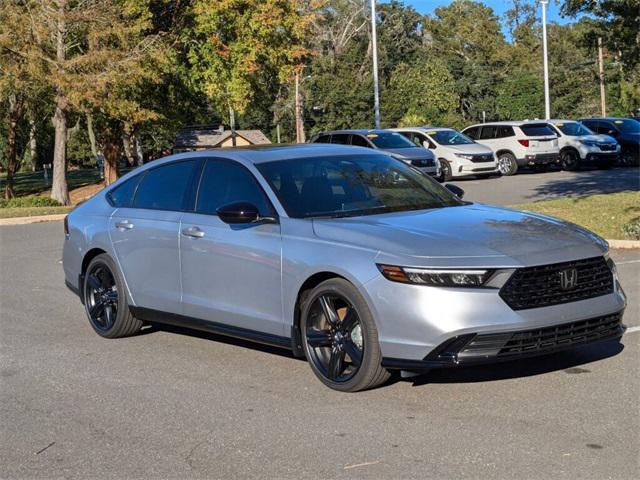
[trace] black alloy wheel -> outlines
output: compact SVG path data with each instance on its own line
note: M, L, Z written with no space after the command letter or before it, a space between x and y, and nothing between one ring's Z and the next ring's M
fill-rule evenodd
M115 323L118 311L118 302L119 298L118 291L114 275L105 263L95 262L86 274L85 291L84 296L87 313L91 322L96 329L106 332L112 328Z
M439 159L441 170L440 176L436 179L441 182L445 182L451 180L452 176L452 171L450 163L447 160L443 159Z
M353 392L373 388L382 384L389 379L390 373L381 366L382 356L376 324L364 298L354 285L342 278L332 278L321 283L313 289L304 293L301 302L301 311L300 324L305 355L314 374L327 386L338 391Z
M570 171L574 171L579 169L580 163L580 159L578 153L572 150L566 150L561 153L560 164L562 170Z
M333 382L342 382L347 381L354 377L362 363L364 345L363 344L362 331L358 314L354 307L344 298L338 295L323 294L316 299L309 312L305 331L307 344L310 348L310 359L326 378Z

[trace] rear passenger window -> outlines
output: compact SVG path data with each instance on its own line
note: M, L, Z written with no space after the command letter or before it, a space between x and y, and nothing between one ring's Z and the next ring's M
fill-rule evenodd
M497 138L504 138L508 137L516 135L515 134L513 128L510 126L499 126L497 130Z
M520 128L526 136L532 137L539 136L550 136L555 134L551 128L546 124L530 124L526 125L521 125Z
M369 148L370 146L367 140L362 137L363 136L357 135L352 135L351 140L351 145L356 146Z
M482 140L485 139L493 139L496 137L496 133L497 127L495 126L483 126L481 130L480 137L478 138Z
M319 137L314 140L314 143L330 143L330 135L320 135Z
M142 180L135 195L134 207L139 208L180 211L185 209L186 195L198 164L197 160L190 160L171 163L149 170Z
M247 202L255 205L263 216L271 215L272 211L269 202L254 176L243 166L235 162L216 160L208 160L204 170L198 191L198 196L196 204L196 213L215 215L218 208L225 205L238 202ZM279 178L279 189L296 188L291 178Z
M130 207L136 188L142 175L137 175L125 181L110 191L107 195L107 197L112 206L120 208Z

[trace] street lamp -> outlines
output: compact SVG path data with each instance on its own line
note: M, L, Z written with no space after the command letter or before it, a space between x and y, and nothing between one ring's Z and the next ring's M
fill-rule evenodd
M376 15L375 0L371 0L372 47L373 70L374 92L374 109L375 127L380 130L380 109L379 92L378 69L377 46L376 19Z
M543 39L543 57L544 79L545 110L545 119L550 119L550 108L549 87L548 64L547 39L547 31L546 26L547 22L546 17L546 8L548 4L548 0L539 0L542 7L542 17Z

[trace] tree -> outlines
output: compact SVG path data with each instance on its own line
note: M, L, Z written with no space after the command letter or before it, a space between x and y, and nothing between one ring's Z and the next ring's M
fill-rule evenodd
M542 83L536 76L526 71L515 71L499 85L497 90L496 111L499 118L507 120L515 120L539 118L543 117L544 96Z

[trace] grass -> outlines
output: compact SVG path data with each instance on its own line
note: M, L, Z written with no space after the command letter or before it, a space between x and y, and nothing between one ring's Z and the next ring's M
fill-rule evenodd
M640 192L624 192L554 200L542 201L533 203L514 205L511 208L536 212L560 218L582 226L607 239L631 239L623 229L623 226L636 218L640 217Z
M20 172L15 175L14 180L14 189L16 196L20 196L38 194L48 191L51 187L51 172L49 169L49 184L45 183L43 173L43 171L31 172ZM79 170L70 170L67 174L68 189L70 190L90 184L100 183L100 177L98 169L81 169ZM4 192L4 187L6 179L6 173L0 176L0 192Z
M74 207L68 206L60 206L56 207L28 207L6 208L0 208L0 218L10 218L34 216L68 213Z

